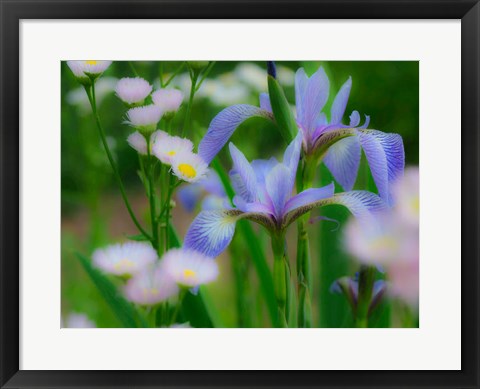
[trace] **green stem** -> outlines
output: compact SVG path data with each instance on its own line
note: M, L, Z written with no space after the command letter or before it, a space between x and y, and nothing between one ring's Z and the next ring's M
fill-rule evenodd
M285 239L283 235L279 234L280 235L272 235L272 249L274 257L273 276L275 296L276 297L278 317L278 323L279 327L288 327L288 319L286 309L289 284L286 282L289 278L287 261L285 249Z
M313 286L311 264L311 257L307 227L309 217L309 213L300 217L297 223L297 271L298 293L299 297L298 306L298 323L299 327L308 328L312 326L311 299L311 291ZM315 174L315 164L307 158L302 164L302 168L297 180L297 191L299 192L312 187Z
M163 62L160 62L159 67L159 77L160 87L162 88L164 87L163 78Z
M248 276L250 263L249 260L248 255L243 255L245 254L240 241L236 240L233 240L230 247L231 260L235 283L236 298L237 318L237 328L253 328L253 316L246 313L254 310L252 306L253 299L251 297L251 287Z
M156 322L157 310L158 307L156 306L152 306L148 308L146 308L146 321L149 328L156 328L157 324Z
M139 77L139 75L134 66L132 62L133 61L128 61L130 67L135 76L135 77Z
M203 72L202 77L196 86L195 91L198 91L202 84L205 80L215 64L215 61L211 61Z
M191 75L191 83L189 99L182 129L181 133L183 138L185 135L186 127L189 125L192 108L195 92L196 94L196 85L198 78L199 74L197 70L192 70Z
M95 93L95 84L93 80L92 83L91 94L87 86L85 89L90 102L102 143L104 147L106 153L119 187L124 202L128 212L133 222L137 228L145 237L151 241L153 241L153 239L143 228L140 224L135 215L131 207L120 175L118 169L114 160L107 142L105 133L101 124L99 116L97 111Z
M152 159L150 146L151 138L152 137L148 137L147 142L147 147L148 167L147 176L149 189L148 192L149 197L150 213L153 242L152 243L158 254L160 255L158 237L158 225L156 215L155 187L154 184L154 165L155 161Z
M174 186L172 183L172 177L174 177L170 175L168 181L168 187L167 198L164 206L165 208L165 243L166 249L167 251L170 247L170 239L169 235L170 231L170 218L171 200L174 188Z
M368 266L362 265L359 275L359 280L358 295L356 313L356 328L366 328L368 325L368 317L369 309L372 297L376 268L373 266Z
M180 72L183 68L185 64L185 62L182 62L182 63L179 67L167 80L162 86L163 87L167 87Z

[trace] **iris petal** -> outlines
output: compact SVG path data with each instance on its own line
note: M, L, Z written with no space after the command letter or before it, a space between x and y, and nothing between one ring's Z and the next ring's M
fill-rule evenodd
M274 210L278 222L283 216L284 205L291 195L293 187L290 177L291 177L291 170L284 164L281 163L276 166L273 169L266 177L266 189Z
M260 96L260 108L270 113L274 112L272 111L270 99L268 94L266 93L261 93Z
M356 127L359 125L360 121L360 115L358 111L355 110L351 113L350 118L350 122L349 126L352 127Z
M251 117L257 116L271 119L272 115L268 112L252 105L240 104L228 107L221 111L212 121L206 134L200 143L198 149L198 153L207 164L210 163L227 142L239 125Z
M373 213L377 212L386 208L385 202L378 196L368 191L352 191L336 194L329 198L324 199L301 206L285 214L283 224L283 228L285 228L299 217L315 208L330 205L337 204L345 206L354 216L363 220L369 220Z
M298 165L299 161L302 144L303 135L299 132L296 137L289 145L285 151L283 159L283 164L288 167L290 171L289 182L288 184L291 185L292 189L294 184Z
M402 175L405 164L405 157L403 143L401 136L397 134L389 134L374 130L359 130L359 137L360 143L364 151L380 196L390 205L392 204L390 189L392 182Z
M195 183L195 184L186 185L180 188L177 192L177 197L179 201L186 210L188 212L193 212L202 195L202 188L199 184Z
M237 210L215 210L211 211L203 211L199 213L190 226L185 236L184 247L198 251L210 257L215 257L225 250L231 241L235 231L235 226L238 219L242 212Z
M343 85L340 89L335 98L331 108L331 114L330 123L333 124L341 123L346 107L349 97L352 84L351 76Z
M317 201L332 197L334 194L334 184L333 183L321 188L313 188L307 189L296 195L290 198L285 205L284 213L290 212L300 207L303 207L311 203L317 202Z
M321 66L316 73L311 76L306 87L302 103L303 117L301 117L300 125L305 129L310 133L315 130L315 125L318 117L328 98L329 92L329 80L323 68Z
M359 140L355 135L342 139L330 146L324 159L324 163L330 171L337 182L342 186L345 191L348 191L352 189L357 177L361 156L361 149Z
M297 118L300 122L300 118L303 118L303 104L305 92L308 82L308 77L305 72L303 68L299 68L296 73L295 78L295 92L296 106Z
M239 175L235 180L236 183L235 186L238 190L237 194L243 197L245 201L250 202L254 201L256 198L256 192L257 182L255 173L252 167L242 152L231 143L229 145L230 152L233 162L233 168L236 175Z

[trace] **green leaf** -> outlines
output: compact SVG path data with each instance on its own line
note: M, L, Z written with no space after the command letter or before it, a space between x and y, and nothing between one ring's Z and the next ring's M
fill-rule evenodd
M192 327L199 328L211 328L215 326L209 315L208 310L204 302L203 297L201 293L195 295L191 293L187 293L184 298L182 304L182 314L185 320L189 322Z
M214 305L210 294L205 286L201 286L199 290L199 296L203 303L205 311L206 311L212 323L214 328L221 328L225 327L220 316L220 315L216 309L213 309Z
M132 304L122 297L117 288L109 279L91 265L91 261L77 252L76 255L86 272L90 277L92 281L97 287L103 297L124 327L130 328L143 327L147 327L147 323L136 310Z
M182 243L172 223L169 223L168 227L169 229L169 237L170 243L169 241L170 246L168 247L176 248L181 247Z
M298 131L298 128L290 106L286 98L283 90L278 82L275 78L268 76L268 88L271 106L278 127L282 136L287 143L290 143L294 138Z

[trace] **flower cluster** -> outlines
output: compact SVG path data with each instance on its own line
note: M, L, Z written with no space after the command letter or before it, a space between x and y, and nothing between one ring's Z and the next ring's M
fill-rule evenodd
M166 82L160 77L160 88L140 77L122 78L116 84L115 93L127 106L124 122L134 129L126 141L138 153L139 173L148 199L150 228L144 228L130 206L118 169L109 149L96 107L95 87L97 79L111 64L107 61L69 61L68 65L86 90L107 155L117 178L125 205L140 234L131 241L98 249L92 255L93 266L119 281L125 298L151 315L152 325L173 325L186 292L196 293L198 287L218 279L219 271L215 258L225 251L234 238L237 222L243 219L259 224L268 232L273 254L273 272L261 257L256 263L270 306L272 325L311 327L311 298L312 280L307 222L311 210L331 205L339 205L347 209L354 217L345 228L345 247L362 265L356 278L343 277L334 284L333 290L341 292L348 298L359 326L366 326L369 312L382 300L386 290L413 306L418 299L418 172L408 170L404 177L405 156L402 138L397 134L386 133L369 128L369 116L360 126L360 114L353 110L347 125L343 121L352 85L351 77L346 81L334 97L329 112L325 112L330 93L329 79L321 66L310 78L302 67L295 74L277 69L274 62L267 62L268 76L258 69L247 66L237 69L230 77L237 77L252 88L261 93L259 107L247 104L238 104L225 108L214 117L196 152L194 143L183 135L189 125L194 95L203 85L208 87L207 75L214 63L201 61L183 63L178 70L187 67L190 84L189 99L181 125L178 118L185 92L167 86L174 76ZM212 162L242 122L254 116L274 122L287 143L281 160L274 158L249 160L232 142L228 143L232 170L224 171L218 160ZM188 228L182 245L171 222L172 197L181 182L188 182L178 192L178 199L191 213L205 192L202 208ZM363 150L378 193L354 189ZM297 224L296 279L292 277L292 267L286 251L286 232L293 223ZM315 179L316 168L322 163L329 169L335 181L322 186ZM295 91L295 112L290 106L279 83L283 76L283 84L291 84ZM387 282L372 276L378 269L386 273ZM170 311L169 301L175 304L175 314ZM211 162L216 171L208 169Z
M166 252L163 257L159 260L156 252L149 243L141 242L128 242L121 244L111 245L95 251L92 256L94 266L106 273L116 276L120 276L127 279L124 289L124 293L127 299L139 305L156 305L178 294L181 288L195 288L213 281L218 277L218 267L215 260L200 253L187 249L172 249Z
M193 152L193 144L189 139L171 135L165 131L156 129L163 116L168 121L181 106L183 99L183 94L180 90L163 88L152 92L152 86L144 79L138 77L134 78L123 78L117 83L116 92L118 97L131 107L126 114L127 118L126 123L136 129L135 133L130 134L127 141L140 155L154 155L162 163L171 167L173 174L181 180L193 183L202 179L208 171L208 166L199 155ZM141 105L150 97L152 104Z
M393 183L392 190L395 206L380 213L376 218L366 225L362 225L356 220L351 220L345 230L345 245L348 251L363 264L377 266L386 272L388 280L388 289L390 294L401 299L414 308L418 308L419 280L419 173L417 168L408 168L402 178Z

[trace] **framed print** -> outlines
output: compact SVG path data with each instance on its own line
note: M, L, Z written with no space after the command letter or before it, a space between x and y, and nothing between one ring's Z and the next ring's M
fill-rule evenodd
M2 1L2 121L1 388L47 387L346 387L478 388L478 202L479 6L477 1L338 2L320 1L236 2L179 1L124 2L105 1L23 2Z

